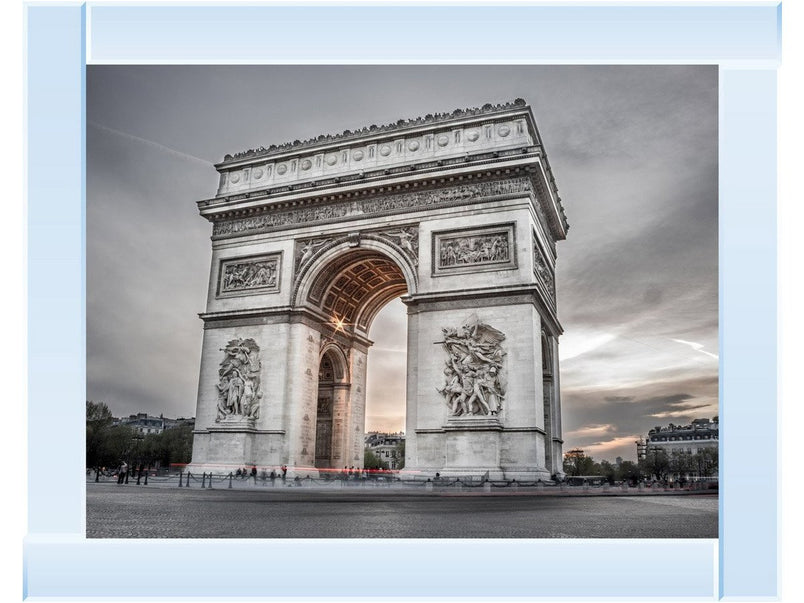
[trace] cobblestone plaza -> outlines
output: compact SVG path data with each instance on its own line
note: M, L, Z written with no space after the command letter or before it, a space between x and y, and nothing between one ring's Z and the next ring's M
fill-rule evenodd
M716 494L684 492L616 493L605 495L598 491L555 492L524 488L490 493L381 487L308 488L260 486L207 489L166 486L142 486L87 482L87 538L718 538L718 499Z

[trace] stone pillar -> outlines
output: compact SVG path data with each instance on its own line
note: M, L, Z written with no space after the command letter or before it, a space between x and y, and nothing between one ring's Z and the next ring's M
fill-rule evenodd
M286 426L284 462L290 467L289 475L311 472L315 465L315 434L316 428L320 335L318 331L302 323L292 323L287 338L287 359L284 412L284 422Z
M551 337L552 349L552 362L553 366L552 375L553 380L551 401L552 407L551 414L552 436L553 464L551 471L553 474L564 475L563 466L563 437L561 411L561 398L558 337Z
M366 385L367 375L367 352L354 345L351 350L351 364L352 386L350 391L348 411L344 424L345 429L344 466L363 468L365 440L364 436L365 428Z
M546 449L541 364L541 320L537 309L528 297L517 297L501 300L495 297L474 297L464 301L468 308L456 310L455 303L427 302L409 305L407 453L407 468L429 474L437 471L444 475L488 475L492 479L514 479L523 480L550 479L550 473L545 464ZM444 388L449 355L445 349L443 329L459 329L470 320L479 320L481 332L486 326L505 336L500 346L504 353L500 382L506 389L499 410L493 414L453 415L445 395L437 391ZM480 366L477 374L483 374L483 361L476 358L472 363Z

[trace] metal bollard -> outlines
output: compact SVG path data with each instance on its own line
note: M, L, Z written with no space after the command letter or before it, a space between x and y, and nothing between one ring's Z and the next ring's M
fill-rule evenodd
M178 487L180 488L183 487L183 482L182 484L183 478L183 473L184 472L180 471L180 475Z
M144 485L148 486L148 470L146 470L145 475Z
M100 469L98 468L96 468L95 482L99 482L99 477Z
M232 487L232 481L233 477L232 472L230 472L229 477L229 483L228 488L231 489Z
M185 487L189 488L190 486L190 477L191 475L189 471L188 470L186 482L186 486Z
M201 487L203 490L206 486L206 472L203 472L202 475L202 483Z
M141 479L142 470L140 468L137 473L137 480L136 485L140 485Z
M213 475L211 471L209 474L208 490L213 488L212 482L213 484Z

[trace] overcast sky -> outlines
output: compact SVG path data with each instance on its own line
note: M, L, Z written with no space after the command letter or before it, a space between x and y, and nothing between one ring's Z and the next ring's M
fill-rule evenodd
M195 415L202 331L211 254L211 224L199 216L194 201L215 195L218 163L228 153L440 112L523 98L532 106L570 223L567 240L558 243L557 288L559 318L565 331L559 342L565 450L578 446L596 458L635 460L634 440L655 425L677 424L718 414L717 68L713 66L417 66L259 66L89 66L87 72L87 399L106 402L116 416L140 412L173 417ZM397 299L378 315L370 334L375 341L369 360L367 429L400 430L404 429L405 308Z

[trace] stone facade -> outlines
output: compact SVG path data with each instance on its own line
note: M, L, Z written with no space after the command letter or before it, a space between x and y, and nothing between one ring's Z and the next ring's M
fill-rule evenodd
M561 471L562 448L557 343L560 334L555 293L556 242L565 238L568 225L530 107L520 100L509 104L459 111L228 156L216 167L222 176L216 197L198 202L201 215L213 223L213 251L200 374L192 466L202 470L250 465L289 465L291 474L362 465L369 327L377 311L400 295L408 308L408 359L405 468L418 474L475 475L544 480Z

